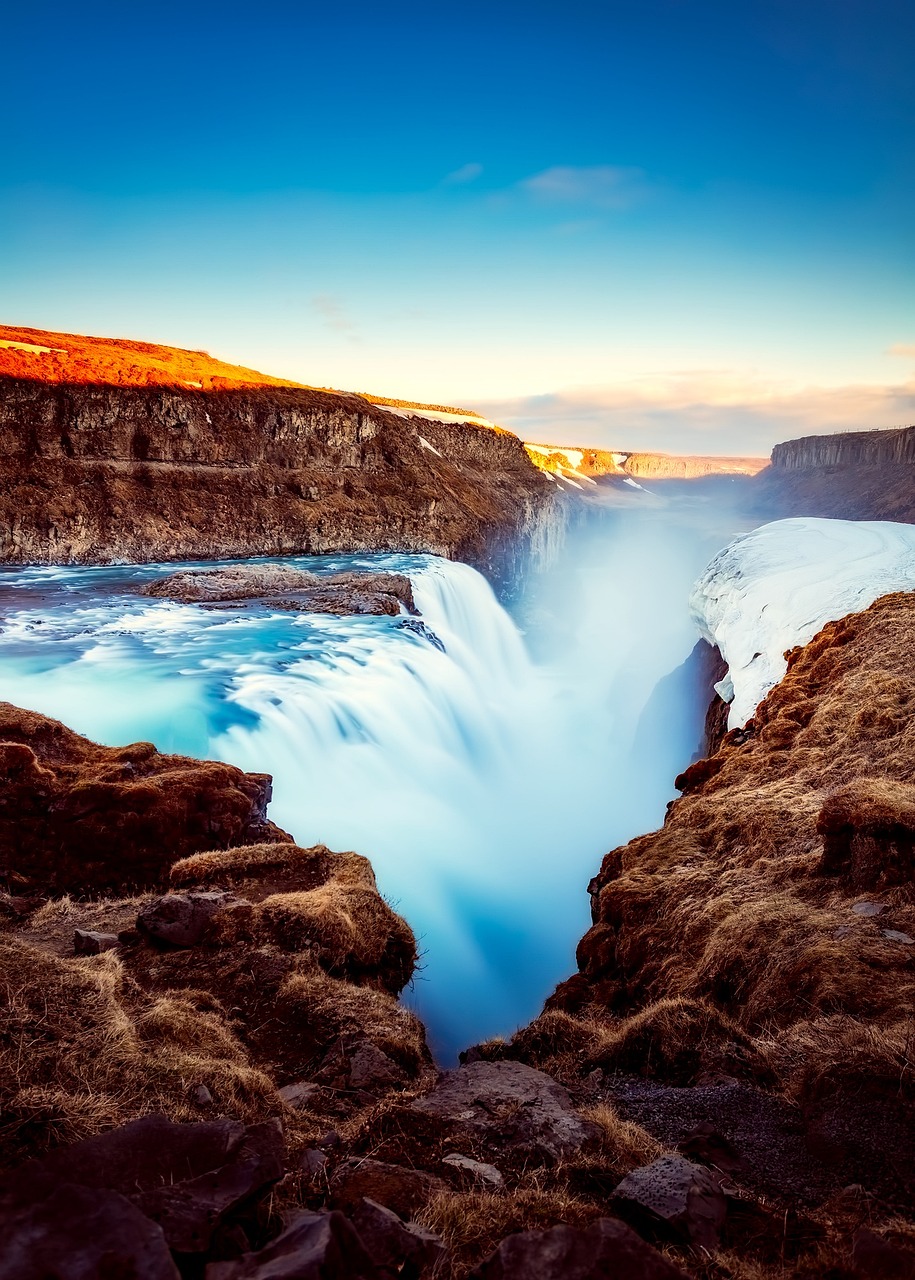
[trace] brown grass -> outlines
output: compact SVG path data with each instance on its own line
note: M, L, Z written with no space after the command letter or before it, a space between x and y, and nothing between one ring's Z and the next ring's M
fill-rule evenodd
M5 1119L0 1134L0 1151L8 1162L63 1141L73 1141L151 1111L162 1111L177 1121L201 1118L190 1096L200 1083L209 1087L219 1112L252 1121L277 1112L280 1106L272 1081L250 1065L246 1054L220 1013L197 1009L187 996L156 1000L145 997L127 977L121 963L112 952L84 960L62 960L10 939L0 943L0 979L4 995L0 1020L0 1107Z
M771 1060L787 1088L815 1074L830 1038L809 1028L856 1024L858 1037L882 1043L881 1060L898 1060L900 1037L915 1008L913 948L883 935L887 928L915 937L915 892L910 874L887 883L887 862L905 855L905 834L912 826L915 760L915 595L886 596L865 612L828 625L807 647L792 654L788 673L757 711L747 742L730 734L715 757L713 777L701 769L685 776L686 793L673 807L663 828L607 855L598 882L596 922L578 948L583 984L566 983L552 1002L584 1025L571 1039L585 1046L599 1023L605 1028L600 1050L586 1050L582 1065L599 1059L615 1070L643 1070L686 1081L699 1068L755 1075ZM856 881L823 865L824 829L857 831L870 841L857 864ZM878 900L886 910L870 919L851 910L861 900Z

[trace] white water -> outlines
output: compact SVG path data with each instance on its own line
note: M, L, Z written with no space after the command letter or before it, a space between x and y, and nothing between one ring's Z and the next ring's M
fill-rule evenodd
M408 999L418 1007L442 1056L489 1035L507 1034L534 1015L554 984L574 969L574 946L588 924L587 883L608 848L661 822L674 777L695 749L701 712L692 689L675 677L652 699L657 684L685 659L697 638L685 605L691 580L734 530L733 519L711 529L697 525L693 512L620 512L566 553L525 604L526 638L475 570L429 556L321 560L317 568L375 566L410 572L421 616L445 649L385 618L336 618L273 612L258 606L231 612L137 597L134 588L166 567L8 570L0 578L0 697L51 714L101 742L152 739L160 749L218 758L275 775L271 817L303 843L355 849L371 858L382 891L410 921L424 951L424 966Z

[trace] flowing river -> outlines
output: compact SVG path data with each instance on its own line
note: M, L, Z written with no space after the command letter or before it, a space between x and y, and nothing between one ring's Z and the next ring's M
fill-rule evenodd
M270 816L301 843L356 850L372 859L381 892L409 921L419 939L422 967L404 999L422 1015L439 1058L447 1062L465 1045L513 1030L535 1015L555 983L574 969L574 946L589 923L587 884L607 849L662 822L674 777L698 749L704 706L683 664L697 639L685 606L690 584L716 550L747 525L728 505L646 500L614 509L568 541L557 563L536 573L512 617L474 568L429 556L305 557L283 561L319 572L361 568L409 573L423 622L439 641L401 626L402 619L285 613L254 604L230 610L139 597L135 589L176 565L0 569L0 698L48 714L103 744L150 740L161 750L223 760L275 776Z

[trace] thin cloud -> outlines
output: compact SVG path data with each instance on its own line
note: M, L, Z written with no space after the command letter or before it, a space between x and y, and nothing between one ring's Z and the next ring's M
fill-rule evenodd
M483 165L476 162L470 162L450 173L443 179L444 184L449 185L462 185L473 181L482 175L483 171Z
M722 370L687 372L613 386L571 388L538 397L477 404L478 411L529 440L566 445L583 445L627 451L640 450L701 454L766 455L778 441L806 435L899 426L915 423L915 380L893 385L856 385L834 388L811 387L796 389L775 388L761 380Z
M888 355L904 358L915 358L915 343L895 343L888 348L887 353Z
M648 190L647 176L643 170L635 167L601 165L585 167L554 166L519 182L515 188L539 203L547 205L577 206L616 211L629 208L644 198Z
M312 298L312 304L322 319L325 327L346 337L353 341L358 341L358 333L355 325L338 299L329 294L319 294Z

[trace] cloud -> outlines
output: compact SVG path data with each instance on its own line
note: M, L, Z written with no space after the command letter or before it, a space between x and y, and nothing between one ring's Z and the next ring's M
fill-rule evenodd
M554 166L517 183L515 188L541 204L587 207L605 210L620 210L628 208L645 197L648 190L647 176L641 168L601 165L588 167Z
M331 330L347 337L352 341L358 341L358 333L355 325L348 315L343 305L331 295L325 294L314 295L311 300L313 305L321 317L326 327Z
M540 396L475 404L477 410L530 441L618 449L700 454L767 455L776 442L805 435L906 425L915 422L915 380L893 385L853 385L841 387L779 388L756 378L725 370L684 371L635 382L604 386L569 388Z
M443 179L444 184L449 185L459 185L471 182L480 176L483 172L483 168L482 164L475 162L470 162L450 173Z
M907 358L915 358L915 343L895 343L888 348L887 354L898 357Z

